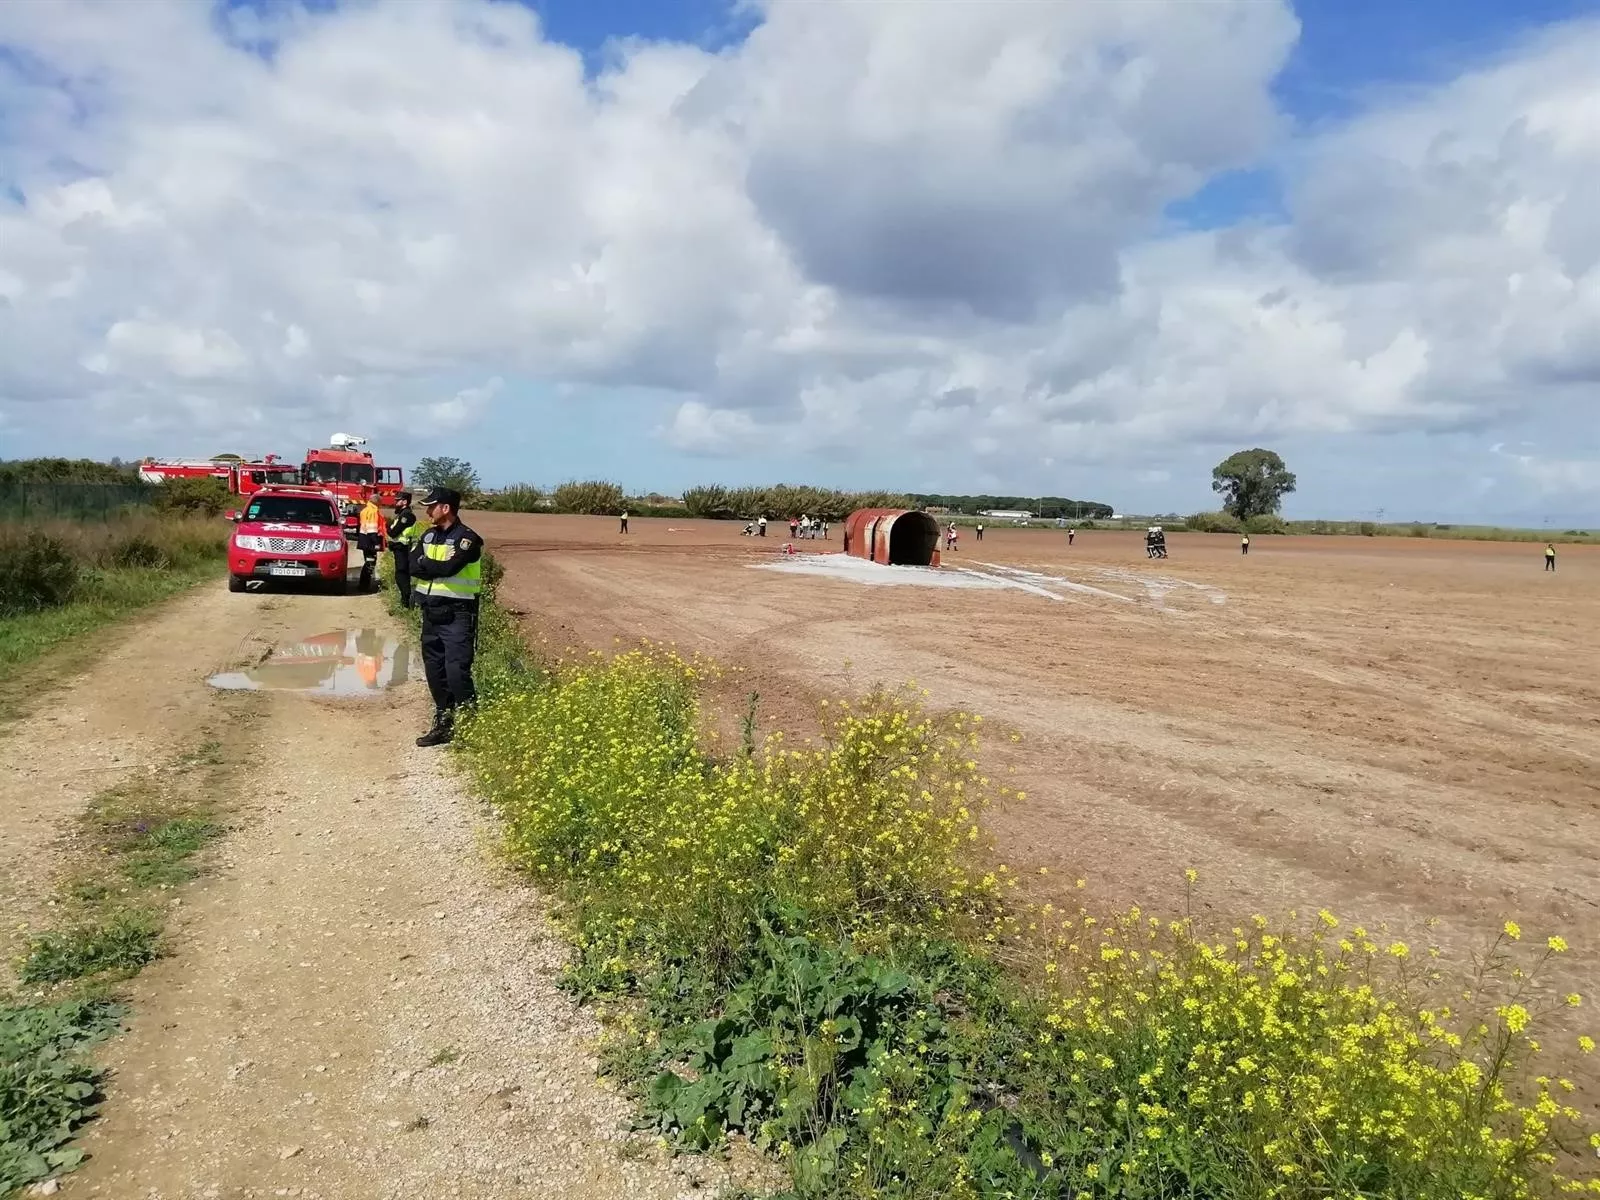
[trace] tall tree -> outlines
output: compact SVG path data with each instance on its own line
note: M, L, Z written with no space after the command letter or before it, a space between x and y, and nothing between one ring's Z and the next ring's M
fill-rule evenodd
M467 498L479 490L479 476L469 462L451 457L429 457L421 460L413 473L413 485L418 488L443 487L453 489Z
M1286 468L1284 461L1276 452L1259 448L1238 451L1213 469L1213 490L1222 495L1225 510L1241 521L1277 512L1285 495L1296 490L1296 476Z

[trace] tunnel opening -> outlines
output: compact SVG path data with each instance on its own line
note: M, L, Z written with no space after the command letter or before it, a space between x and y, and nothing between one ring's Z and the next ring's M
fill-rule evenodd
M888 531L888 561L889 565L930 566L939 543L940 529L937 521L927 513L916 511L906 511L894 517Z
M862 509L850 514L844 525L844 553L886 565L931 566L937 564L940 527L936 518L922 511L893 509Z

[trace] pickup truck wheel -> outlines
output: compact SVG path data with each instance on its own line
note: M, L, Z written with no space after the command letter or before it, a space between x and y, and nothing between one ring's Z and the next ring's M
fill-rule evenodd
M237 593L243 593L246 589L246 580L238 576L230 575L228 586L230 592Z

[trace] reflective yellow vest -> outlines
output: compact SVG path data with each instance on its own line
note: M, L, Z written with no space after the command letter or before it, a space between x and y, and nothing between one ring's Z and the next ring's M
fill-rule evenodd
M465 566L455 575L437 578L414 576L413 594L424 597L469 600L477 599L481 591L481 557ZM423 555L430 560L443 561L450 557L452 545L442 542L430 543L425 541L421 544Z

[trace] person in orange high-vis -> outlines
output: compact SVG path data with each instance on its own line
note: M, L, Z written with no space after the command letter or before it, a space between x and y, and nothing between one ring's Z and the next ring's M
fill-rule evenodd
M375 585L375 570L379 555L385 545L385 521L372 492L368 491L363 494L363 505L359 512L357 543L363 554L363 565L360 578L360 590L364 592L372 590Z

